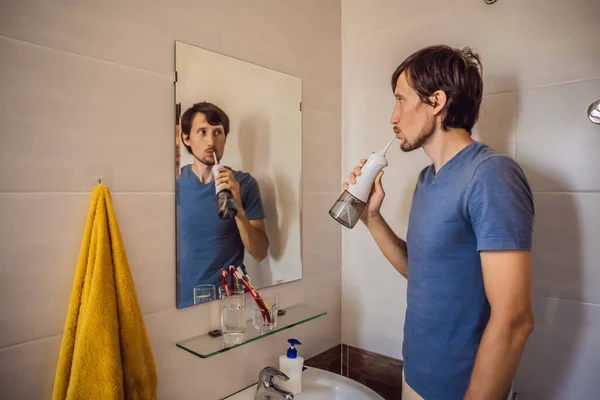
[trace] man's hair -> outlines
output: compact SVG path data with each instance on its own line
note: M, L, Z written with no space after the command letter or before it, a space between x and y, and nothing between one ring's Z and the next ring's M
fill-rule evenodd
M200 102L195 104L185 111L181 118L181 130L182 134L187 136L191 133L193 118L199 113L204 114L208 123L213 126L222 125L224 129L225 137L229 132L229 117L223 110L214 104L207 102ZM182 144L185 146L189 153L193 155L191 148L182 140Z
M442 129L455 128L465 129L470 135L478 117L483 93L482 66L479 56L468 47L461 50L444 45L436 45L421 49L408 57L393 73L391 82L393 91L395 91L397 80L404 71L409 85L416 91L423 103L433 105L428 98L436 91L441 90L445 92L447 99L443 112Z

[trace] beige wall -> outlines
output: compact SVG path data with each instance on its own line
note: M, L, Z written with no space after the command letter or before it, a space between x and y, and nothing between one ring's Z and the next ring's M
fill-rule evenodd
M101 177L111 190L157 364L160 399L217 399L252 383L261 367L276 363L291 335L303 341L300 351L308 357L340 343L341 231L325 214L339 193L340 159L340 147L341 95L341 1L251 1L217 0L65 2L31 1L0 3L0 92L3 96L0 111L0 252L0 391L5 399L49 399L82 232L95 178ZM303 280L276 287L285 306L302 302L327 308L329 314L324 318L204 361L175 347L176 341L217 328L216 304L175 309L174 168L173 148L174 102L172 76L175 40L180 40L303 78Z
M370 1L342 0L343 35L343 176L364 156L383 147L392 133L389 122L394 100L390 86L391 73L405 57L423 46L439 43L472 47L481 54L484 70L485 92L477 138L516 159L523 166L535 192L536 222L534 245L534 299L537 327L528 347L516 382L519 399L589 399L600 393L600 382L597 378L600 356L600 249L597 242L600 235L600 126L591 124L586 117L587 107L600 96L600 57L598 35L600 24L600 3L596 0L548 1L540 0L499 0L492 7L479 0L432 1L386 0ZM359 224L354 230L343 232L343 342L400 359L406 303L406 282L385 260L363 226ZM387 195L383 211L390 224L401 237L405 237L412 193L419 171L431 161L420 151L404 155L396 146L388 151L389 166L383 179Z

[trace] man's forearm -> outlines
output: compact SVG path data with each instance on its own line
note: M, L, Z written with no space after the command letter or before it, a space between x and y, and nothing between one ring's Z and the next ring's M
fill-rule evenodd
M504 400L516 373L527 339L533 328L532 323L526 320L510 324L495 321L491 317L481 340L468 388L464 400L477 400L482 399L497 400Z
M245 213L241 212L236 217L236 222L241 239L245 248L256 260L260 262L267 256L268 250L268 240L266 234L262 231L252 226Z
M379 216L369 218L365 224L382 252L388 261L393 265L396 270L406 278L408 275L408 265L407 246L405 241L401 239L395 234L380 214Z

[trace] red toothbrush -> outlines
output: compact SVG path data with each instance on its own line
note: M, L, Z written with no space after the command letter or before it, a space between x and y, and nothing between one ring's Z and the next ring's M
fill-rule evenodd
M222 285L225 291L226 296L229 296L229 289L227 285L227 276L228 274L226 269L224 268L222 268L222 273L221 271L222 279Z
M232 293L235 289L234 282L236 279L235 272L235 268L232 264L229 268L230 282L230 289Z
M262 313L264 318L266 319L267 323L272 323L272 319L267 306L264 300L260 297L256 291L249 282L244 279L244 276L239 269L235 273L235 277L246 287L257 304Z

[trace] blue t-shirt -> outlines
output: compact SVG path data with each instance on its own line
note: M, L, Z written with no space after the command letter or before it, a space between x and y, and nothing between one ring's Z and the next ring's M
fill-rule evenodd
M532 194L526 178L520 167L510 158L499 154L484 144L476 142L465 148L443 166L436 175L433 165L424 169L419 176L411 207L407 237L408 267L407 309L404 331L403 355L406 382L425 399L462 399L468 385L480 341L490 315L490 307L484 288L479 250L531 250L534 210Z
M193 287L200 284L214 284L217 292L221 281L221 269L233 265L237 267L242 265L244 257L244 246L239 233L235 219L223 220L218 217L216 197L215 180L204 185L193 172L190 164L182 168L176 191L178 235L177 241L178 257L177 280L177 303L179 307L193 305ZM249 173L234 171L234 177L240 186L240 193L243 207L249 220L264 218L264 213L258 183Z

